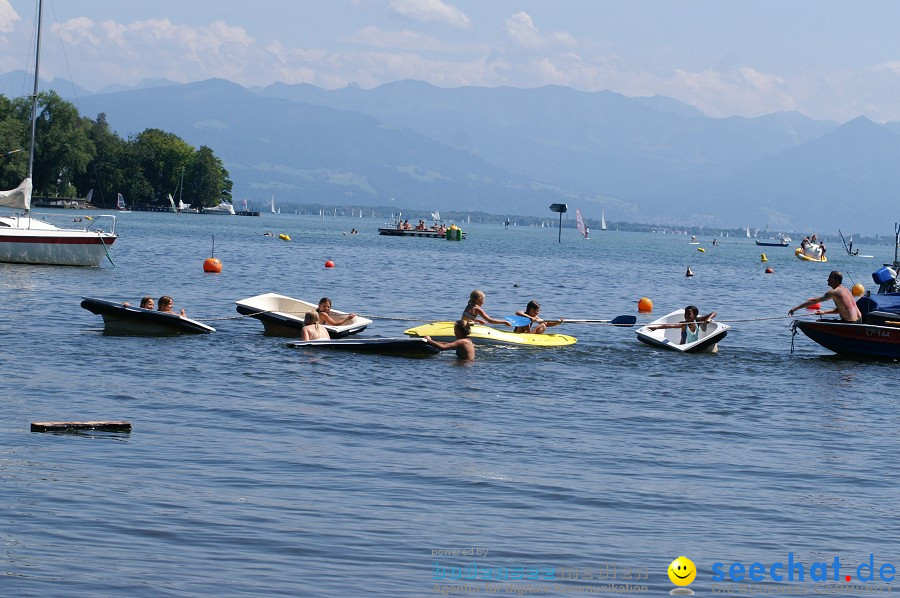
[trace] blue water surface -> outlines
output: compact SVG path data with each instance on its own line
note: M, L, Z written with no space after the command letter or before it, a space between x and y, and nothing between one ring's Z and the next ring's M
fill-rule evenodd
M899 563L895 454L900 453L897 364L840 358L789 330L788 308L825 291L828 272L835 267L872 290L871 272L894 256L892 247L862 247L874 260L834 254L829 264L801 263L790 248L757 248L750 239L702 235L703 253L684 236L592 231L590 240L553 228L461 224L469 236L464 242L380 237L380 220L265 214L258 218L142 213L121 214L111 264L91 269L0 264L1 336L0 505L1 595L15 596L419 596L439 594L465 572L552 568L569 585L588 591L609 583L639 586L606 595L665 594L673 587L665 568L678 555L689 556L699 569L693 590L710 595L713 563L803 561ZM732 324L716 355L683 355L641 345L630 328L569 324L553 329L579 338L575 346L547 350L479 346L475 363L459 363L450 352L424 360L288 349L284 339L264 336L259 321L237 316L233 301L269 291L313 301L327 294L336 308L374 317L364 336L400 336L410 325L458 317L475 287L487 292L485 310L494 317L511 314L537 298L545 317L606 319L636 313L639 297L654 301L653 319L691 303ZM136 303L144 295L174 295L176 308L218 329L212 335L159 338L103 336L101 319L79 307L82 296ZM132 433L31 434L31 421L129 420ZM469 595L522 593L526 580L481 578ZM202 273L214 237L222 274ZM574 589L549 584L540 595L570 595ZM291 242L263 235L289 233Z

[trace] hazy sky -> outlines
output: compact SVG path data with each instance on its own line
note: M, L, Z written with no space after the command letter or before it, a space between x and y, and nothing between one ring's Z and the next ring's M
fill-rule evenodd
M900 0L693 0L176 0L45 0L45 33L41 78L63 77L93 91L112 84L133 85L146 78L165 78L184 83L220 76L246 86L306 82L329 90L355 82L367 88L402 79L423 80L442 87L470 85L529 87L556 84L587 91L612 90L629 96L666 95L693 105L712 116L756 115L793 109L811 117L845 122L862 114L878 122L900 121ZM27 68L32 42L36 0L0 0L0 73Z

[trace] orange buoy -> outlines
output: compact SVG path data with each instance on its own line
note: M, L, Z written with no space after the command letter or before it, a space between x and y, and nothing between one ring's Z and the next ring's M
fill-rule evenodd
M652 312L653 304L649 298L643 297L638 301L638 311L641 313L647 313Z
M203 268L204 272L213 273L221 273L222 269L222 264L219 259L214 257L210 257L205 260L203 264Z
M807 307L808 310L817 310L821 309L821 304L817 302ZM810 298L811 301L815 298Z
M327 268L334 268L335 266L334 262L331 260L327 260L324 265L326 269Z
M768 267L765 269L765 273L769 274L774 273L774 269L772 267Z
M864 284L858 283L853 286L851 290L854 297L860 297L865 294L865 289Z

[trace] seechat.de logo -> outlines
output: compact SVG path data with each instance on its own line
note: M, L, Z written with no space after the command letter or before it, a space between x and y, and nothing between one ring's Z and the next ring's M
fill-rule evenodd
M887 562L876 567L875 554L870 554L868 562L846 565L841 562L839 557L835 556L831 562L815 562L808 566L796 559L794 553L789 553L786 562L773 562L770 566L758 561L747 565L741 562L734 562L727 566L720 562L712 564L712 581L717 582L727 581L736 582L760 582L770 580L776 582L812 581L821 582L831 581L836 582L880 582L889 583L894 581L896 570L893 564Z

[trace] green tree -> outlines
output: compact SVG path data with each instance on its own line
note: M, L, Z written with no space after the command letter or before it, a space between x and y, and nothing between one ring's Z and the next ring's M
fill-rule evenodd
M136 168L146 184L137 180L131 189L132 201L162 205L168 203L167 195L173 192L178 184L182 171L189 168L193 160L194 148L175 135L158 129L146 129L130 142L130 152L131 168Z
M94 155L95 149L90 139L84 121L80 117L75 106L61 98L54 91L39 93L34 164L34 195L63 196L74 195L73 181L76 176L85 172Z
M121 192L128 197L131 190L130 179L140 174L131 169L128 173L128 162L127 143L109 128L105 113L100 113L95 121L84 119L89 138L95 147L95 156L84 173L75 178L75 184L79 196L85 196L93 188L92 204L103 207L110 207L115 204L116 193Z
M13 189L25 178L27 172L28 150L28 140L31 134L26 128L27 120L23 121L22 108L4 96L0 96L0 189Z
M213 207L223 201L231 201L232 182L221 160L213 153L212 149L206 146L201 146L194 157L187 186L192 198L191 205L195 207Z

